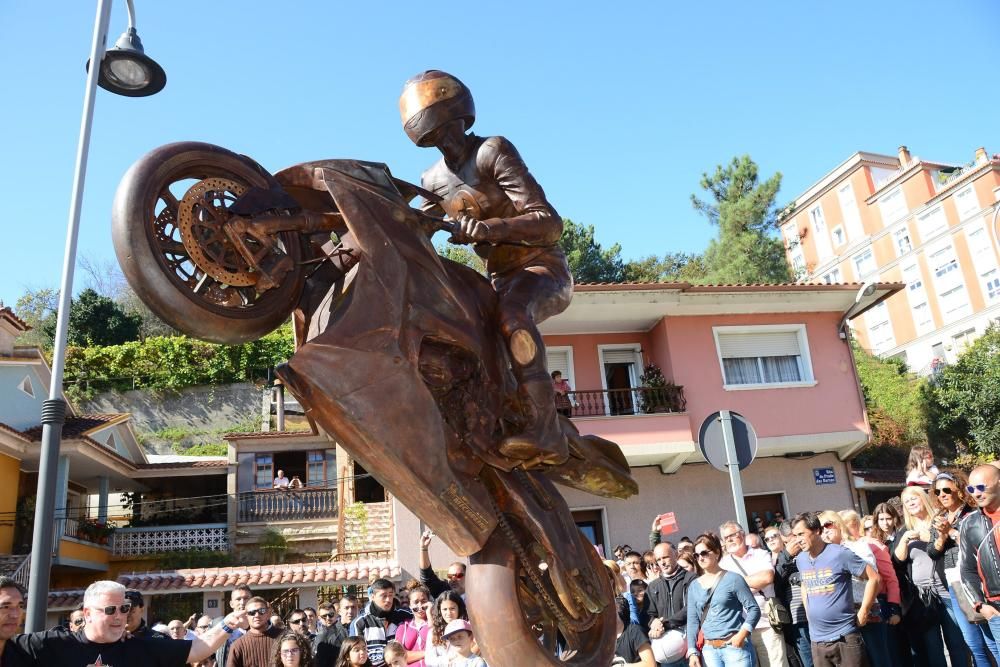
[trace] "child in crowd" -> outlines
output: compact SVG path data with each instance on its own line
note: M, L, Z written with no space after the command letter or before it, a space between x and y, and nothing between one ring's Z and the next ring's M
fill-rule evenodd
M458 619L448 623L444 633L444 637L448 643L451 659L449 663L449 667L487 667L486 661L473 653L473 634L471 625L467 620Z
M336 667L372 667L372 664L368 657L367 645L364 638L358 637L349 637L343 641L339 655L337 660Z
M406 667L407 664L406 659L407 652L403 645L395 641L389 641L386 646L384 652L384 658L386 667Z

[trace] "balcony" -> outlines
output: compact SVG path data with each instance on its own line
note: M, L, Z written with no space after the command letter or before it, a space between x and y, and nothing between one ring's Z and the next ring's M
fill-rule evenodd
M111 538L111 555L121 557L142 556L177 551L200 550L228 552L230 548L227 525L222 523L157 526L117 529Z
M334 487L320 489L274 490L263 490L239 494L237 499L238 519L240 523L297 521L304 520L331 520L337 517L337 491Z
M679 413L684 412L687 403L683 393L683 387L675 385L665 387L640 387L628 389L596 390L581 390L567 392L573 407L571 417L605 417L650 414Z

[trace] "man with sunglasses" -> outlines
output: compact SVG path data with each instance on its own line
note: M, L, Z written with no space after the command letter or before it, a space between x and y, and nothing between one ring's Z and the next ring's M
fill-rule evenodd
M166 641L130 637L123 639L126 631L127 616L133 605L125 597L125 587L113 581L99 581L89 586L84 595L84 611L86 622L81 632L71 633L63 631L47 631L18 635L13 639L22 660L26 658L27 662L10 662L16 664L68 667L86 667L92 665L102 665L106 667L122 667L136 665L147 667L180 667L206 659L223 643L231 630L240 621L240 613L234 613L224 619L223 625L193 640ZM5 646L4 666L8 665Z
M288 629L298 635L306 638L311 641L315 635L309 631L307 618L303 610L296 609L289 613L286 622Z
M434 533L428 529L424 531L420 539L419 565L420 569L419 575L421 583L429 589L432 599L436 599L441 593L450 590L461 596L465 600L465 585L466 565L459 561L454 562L448 567L447 582L441 580L434 571L429 555L429 547L433 539Z
M82 606L81 607L70 613L68 629L72 632L76 632L82 629L85 624L85 617Z
M967 515L963 521L960 533L960 569L962 586L972 601L974 607L987 621L994 637L1000 633L1000 538L998 534L997 525L1000 520L1000 470L992 465L982 465L975 468L969 476L967 491L975 501L978 509ZM996 659L1000 662L1000 652L995 643L988 647Z
M278 637L283 633L282 629L273 626L270 621L271 614L268 601L258 596L250 599L246 602L245 611L249 621L249 628L244 635L232 644L225 667L266 667L270 665L275 643Z
M334 667L344 640L349 636L351 624L358 615L358 601L354 596L346 595L340 599L336 607L327 602L320 605L320 619L322 627L314 639L314 657L315 667ZM339 610L339 621L337 616Z

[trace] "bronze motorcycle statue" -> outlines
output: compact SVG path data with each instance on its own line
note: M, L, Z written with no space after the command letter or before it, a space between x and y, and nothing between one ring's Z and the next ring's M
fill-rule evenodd
M497 322L497 297L489 282L475 271L438 255L429 237L452 223L409 204L418 196L434 196L393 176L384 164L349 160L327 160L298 164L272 175L250 158L210 144L186 142L157 147L132 166L120 183L113 209L114 246L125 275L141 299L162 319L187 335L222 343L238 343L262 337L292 317L297 351L277 374L305 408L309 419L343 447L457 553L471 559L466 583L470 614L485 658L494 667L567 664L582 667L607 667L613 655L616 613L610 578L595 549L579 531L555 483L614 498L627 498L638 491L619 446L597 437L581 435L569 419L559 417L571 457L562 465L531 467L497 453L497 442L523 426L526 417L517 405L517 386Z

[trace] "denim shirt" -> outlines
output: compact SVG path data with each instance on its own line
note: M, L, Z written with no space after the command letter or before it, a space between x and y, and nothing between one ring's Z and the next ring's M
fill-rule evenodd
M712 591L704 588L698 579L692 582L688 591L688 600L687 635L689 654L697 654L696 643L699 627L703 630L706 639L726 639L744 628L750 634L761 617L761 611L743 577L730 572L724 572L715 587L716 591L712 596L710 606L705 617L704 623L700 623L701 613Z

